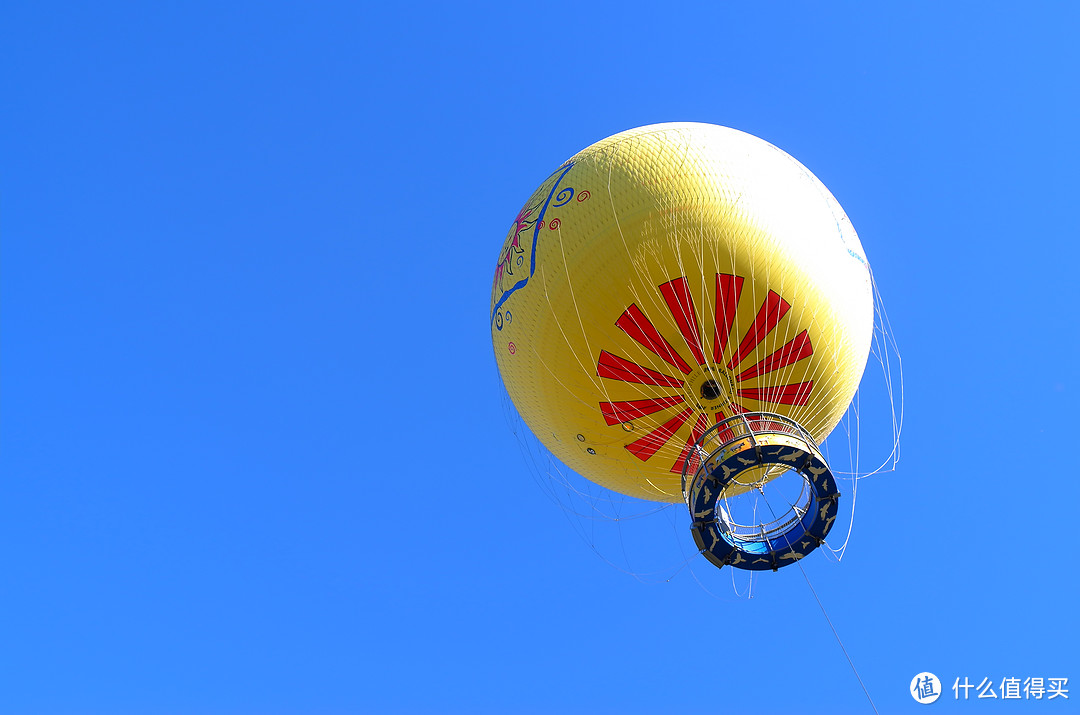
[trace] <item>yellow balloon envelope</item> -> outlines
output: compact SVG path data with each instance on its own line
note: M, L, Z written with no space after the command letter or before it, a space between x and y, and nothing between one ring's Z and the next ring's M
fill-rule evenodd
M816 445L838 424L858 386L868 355L873 326L872 280L860 241L842 208L818 179L796 160L767 142L737 130L707 124L670 123L629 130L589 146L559 167L533 194L515 218L498 257L493 280L490 315L493 344L501 377L518 412L539 440L562 462L591 481L626 495L661 502L694 501L685 474L700 489L720 488L721 498L752 488L751 481L722 481L721 461L754 458L757 480L766 482L788 465L800 468L813 492L815 464L825 464ZM774 569L780 552L799 558L809 550L791 546L807 530L818 544L829 528L810 529L808 521L778 549L776 529L764 548ZM712 560L735 564L761 550L722 526L710 533L735 545ZM835 505L835 485L829 483L812 506ZM762 443L780 445L763 458ZM703 525L694 538L708 541ZM718 502L709 492L707 512Z

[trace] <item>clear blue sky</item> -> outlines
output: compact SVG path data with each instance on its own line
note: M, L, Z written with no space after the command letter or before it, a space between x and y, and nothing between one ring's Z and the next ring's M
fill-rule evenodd
M903 355L907 398L902 462L895 473L864 482L854 535L843 564L808 558L805 567L881 712L921 711L906 689L920 670L953 678L1070 677L1071 700L956 703L950 689L931 709L1063 713L1080 702L1077 551L1078 222L1078 10L1070 3L730 3L666 4L86 3L11 3L0 14L0 228L2 235L2 443L0 471L0 713L468 713L869 712L868 704L797 569L761 578L750 601L732 596L728 577L699 560L695 572L718 598L684 572L670 583L643 584L597 559L533 481L504 420L487 321L491 273L510 221L537 184L570 154L614 132L652 122L686 120L734 126L776 144L814 170L845 207L867 249Z

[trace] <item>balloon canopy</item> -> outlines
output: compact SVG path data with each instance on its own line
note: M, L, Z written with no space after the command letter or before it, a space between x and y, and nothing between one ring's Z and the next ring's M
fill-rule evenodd
M687 501L695 520L698 545L709 557L708 534L727 543L712 552L714 562L733 563L764 550L770 558L754 568L776 567L779 552L800 558L824 538L837 497L834 483L815 481L825 463L817 446L839 422L857 389L868 357L875 316L871 277L860 241L840 205L818 179L795 159L767 142L737 130L707 124L671 123L632 129L596 143L570 158L541 184L515 218L498 257L491 293L490 322L495 355L505 387L525 423L554 456L589 480L623 494L660 502ZM790 470L801 475L807 486L793 517L755 526L757 537L726 518L724 499L759 487ZM805 534L816 542L802 551L794 546ZM754 462L740 467L735 454ZM808 514L822 512L816 526Z

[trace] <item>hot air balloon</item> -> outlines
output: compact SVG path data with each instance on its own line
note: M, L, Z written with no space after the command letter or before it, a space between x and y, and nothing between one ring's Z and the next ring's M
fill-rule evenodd
M686 503L697 550L713 564L751 570L777 569L801 559L822 544L836 518L841 493L819 443L836 427L856 392L868 358L874 327L874 298L870 270L858 236L838 202L807 168L778 148L745 132L708 124L668 123L627 130L587 147L557 168L535 191L514 219L495 266L490 305L491 334L499 372L513 405L536 437L558 460L592 482L625 495L653 501ZM783 482L786 494L753 513L739 512L738 497Z

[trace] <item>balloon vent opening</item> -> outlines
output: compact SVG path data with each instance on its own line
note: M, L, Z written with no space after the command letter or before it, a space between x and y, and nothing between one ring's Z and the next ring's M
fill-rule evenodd
M746 412L721 421L700 435L682 472L683 493L692 517L691 531L699 551L718 568L727 565L749 570L775 570L805 557L823 542L837 516L839 495L836 482L815 440L793 419L767 412Z
M717 400L724 394L719 384L714 380L708 380L700 387L700 394L703 399L708 400Z

